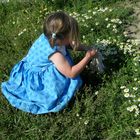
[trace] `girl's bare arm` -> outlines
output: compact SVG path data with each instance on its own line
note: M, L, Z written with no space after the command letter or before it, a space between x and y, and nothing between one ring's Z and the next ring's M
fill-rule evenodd
M56 67L61 73L67 77L72 78L74 78L75 77L83 71L87 64L96 52L94 51L88 51L85 56L80 62L73 66L70 66L70 65L66 58L59 52L57 52L50 56L49 59L50 60L54 63Z

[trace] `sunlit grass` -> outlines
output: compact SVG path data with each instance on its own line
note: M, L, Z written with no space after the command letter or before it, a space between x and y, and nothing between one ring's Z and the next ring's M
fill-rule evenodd
M126 8L117 4L120 3L123 5L123 1L96 1L92 4L90 0L86 2L82 2L78 5L78 0L73 3L71 1L67 2L62 0L56 1L46 1L40 0L32 1L11 1L0 4L0 26L1 30L0 39L0 82L8 80L11 69L16 63L24 57L34 41L42 32L42 25L44 17L50 13L62 9L77 19L80 27L81 38L81 42L91 45L97 45L105 58L104 63L107 68L104 74L94 73L95 74L90 73L90 69L86 68L81 74L82 77L86 84L76 93L75 103L73 99L68 106L64 110L60 112L41 115L33 115L29 113L23 112L11 106L4 97L2 94L0 97L0 139L3 140L28 139L35 140L46 139L44 140L57 139L71 140L78 139L83 140L96 139L100 140L101 139L113 140L122 139L139 139L140 131L139 133L140 125L139 115L140 103L140 52L138 44L134 40L130 39L124 29L126 24L134 20L129 16L133 13L133 8ZM71 52L71 53L76 64L83 56L84 52Z

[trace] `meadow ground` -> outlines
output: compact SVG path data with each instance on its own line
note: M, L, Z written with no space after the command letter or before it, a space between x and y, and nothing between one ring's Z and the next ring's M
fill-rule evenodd
M140 120L139 118L140 102L140 49L138 43L133 39L129 37L128 33L125 29L133 22L134 23L136 17L133 17L134 11L133 5L136 5L136 0L131 1L117 0L93 0L88 0L84 1L76 0L56 0L58 1L50 0L28 0L24 1L18 0L12 0L6 1L2 0L0 4L0 26L1 30L0 35L0 82L8 80L11 69L16 63L24 57L34 41L42 32L42 24L44 17L53 11L62 10L67 12L72 16L76 18L80 26L81 42L85 43L89 45L97 44L104 57L104 64L106 67L105 73L101 74L96 72L92 74L88 66L81 74L81 75L85 83L83 87L77 92L75 97L64 110L56 113L51 113L39 115L33 115L29 113L23 112L11 106L3 95L4 94L0 94L0 140L78 140L138 140L140 137ZM75 52L71 51L75 64L83 57L84 52Z

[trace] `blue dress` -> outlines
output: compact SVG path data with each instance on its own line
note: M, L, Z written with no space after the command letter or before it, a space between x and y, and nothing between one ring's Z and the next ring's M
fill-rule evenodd
M52 49L47 38L43 32L35 41L32 45L28 52L26 56L16 64L15 64L10 73L10 77L9 77L8 81L2 82L1 85L1 90L3 94L12 106L26 112L29 112L33 114L42 114L52 112L57 112L65 108L66 106L75 94L76 90L79 90L83 83L82 79L79 74L78 76L74 78L70 78L65 76L59 72L53 63L47 58L52 54L57 51L58 51L62 52L58 49L60 47L55 45ZM63 54L68 61L71 66L74 65L74 64L69 52L68 52L67 48L65 48L66 54Z

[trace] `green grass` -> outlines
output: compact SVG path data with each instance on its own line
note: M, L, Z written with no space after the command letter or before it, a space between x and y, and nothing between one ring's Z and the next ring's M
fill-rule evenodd
M106 70L104 74L94 73L93 75L88 68L83 71L81 75L85 83L83 87L77 92L75 97L64 110L56 113L51 113L39 115L35 115L21 111L11 106L3 95L4 94L0 94L0 140L55 140L53 139L62 140L103 140L138 140L139 136L135 134L135 129L140 127L139 115L135 117L135 109L131 113L126 109L132 105L136 105L140 109L138 98L140 98L140 73L139 60L140 54L138 50L138 46L134 43L128 41L130 37L125 37L123 33L126 25L133 21L131 15L133 12L133 8L125 8L123 5L125 1L117 0L110 1L101 0L92 2L91 0L83 1L75 0L74 2L70 1L60 0L54 2L45 0L35 1L31 0L26 2L14 1L7 3L0 3L0 26L1 30L0 35L0 82L8 80L11 69L16 63L24 57L34 41L42 32L42 26L43 18L53 11L61 9L68 12L78 20L80 28L81 37L81 41L89 45L101 43L105 43L105 41L109 41L106 46L105 50L99 46L105 57L104 63L106 67ZM71 52L71 53L76 64L82 58L85 52ZM123 90L119 88L124 85L130 90L130 94L137 96L134 98L125 98ZM120 19L121 23L115 23L111 22L111 19ZM27 30L19 36L17 35L25 29ZM115 24L117 32L113 31ZM133 87L138 87L138 90L133 90ZM110 28L107 28L108 24L110 24ZM138 61L133 61L135 57ZM104 11L105 7L109 8ZM127 49L131 46L130 50Z

